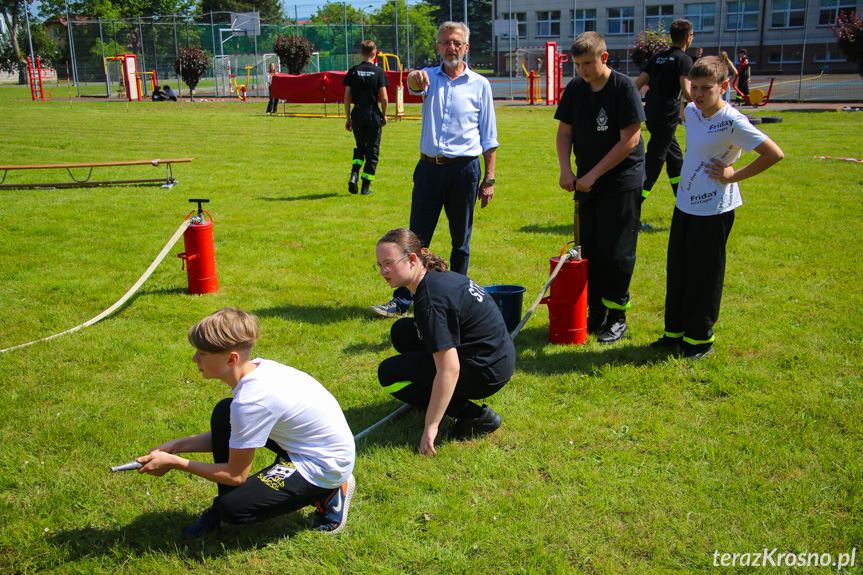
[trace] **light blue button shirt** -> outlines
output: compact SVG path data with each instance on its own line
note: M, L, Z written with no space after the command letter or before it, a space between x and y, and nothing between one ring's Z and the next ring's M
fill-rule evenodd
M478 156L491 149L498 147L496 121L491 86L486 78L467 69L453 81L440 67L427 68L430 84L425 92L409 91L415 95L423 94L424 98L422 110L422 127L419 151L429 156Z

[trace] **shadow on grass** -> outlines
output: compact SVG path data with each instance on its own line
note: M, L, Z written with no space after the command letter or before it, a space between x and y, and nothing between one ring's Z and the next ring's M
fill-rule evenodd
M381 352L392 348L392 344L388 336L384 340L377 344L369 343L361 343L349 345L343 348L343 351L348 354L380 353Z
M598 347L594 344L590 335L586 345L560 345L550 344L548 329L539 327L522 330L515 342L517 354L516 369L523 372L547 375L577 372L591 375L604 365L625 365L640 366L651 365L667 359L667 354L658 354L647 346L632 346L626 336L619 343Z
M124 555L160 553L181 557L191 562L203 564L215 556L226 556L238 551L263 548L285 537L290 537L309 528L301 511L292 513L242 528L208 534L200 540L186 542L181 539L182 532L198 518L194 515L173 511L143 513L127 524L113 529L91 527L64 531L55 535L51 540L52 544L64 550L64 561L70 562L90 558L116 559L118 552Z
M257 199L264 201L273 201L271 202L279 201L286 202L308 200L316 200L330 198L339 196L339 194L333 193L327 194L311 194L302 196L292 197L281 197L277 198L269 197L262 197Z
M530 224L519 229L520 232L531 233L555 234L571 236L573 232L573 225L544 226L535 224Z
M371 431L357 442L357 450L359 451L373 447L386 447L411 445L418 440L417 433L423 429L425 413L422 409L412 409L400 417L383 424L378 428ZM388 401L357 407L348 408L344 412L351 429L357 435L365 431L399 409L404 404L394 399Z
M252 312L260 318L271 317L290 319L302 322L325 325L331 323L354 319L358 317L368 317L367 308L358 306L309 305L309 306L285 304L280 306L253 310Z

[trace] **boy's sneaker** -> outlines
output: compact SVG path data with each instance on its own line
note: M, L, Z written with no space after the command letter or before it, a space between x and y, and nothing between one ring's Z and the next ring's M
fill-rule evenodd
M355 480L352 474L348 480L338 488L329 496L325 499L315 503L315 518L312 525L312 529L329 533L336 534L342 531L346 524L349 508L355 489Z
M650 348L657 350L667 350L671 351L678 350L683 346L682 338L678 338L663 336L649 345Z
M182 535L182 539L187 540L199 539L207 533L220 529L221 520L219 512L212 506L205 510L198 520L192 525L186 529Z
M684 359L695 360L700 360L711 355L715 354L715 350L712 346L712 344L703 344L699 345L687 345L684 349L682 356Z
M619 341L627 331L626 315L624 311L620 310L610 310L604 324L597 334L597 339L600 344L610 344Z
M475 418L459 418L454 425L448 428L444 431L444 435L449 438L455 440L462 440L490 433L498 429L502 423L502 416L483 403L481 414Z
M397 317L405 315L408 311L408 308L403 308L394 300L389 301L391 302L379 305L371 306L371 310L381 317Z

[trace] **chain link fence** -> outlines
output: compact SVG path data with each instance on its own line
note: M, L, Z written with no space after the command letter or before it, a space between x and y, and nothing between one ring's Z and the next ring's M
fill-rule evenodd
M403 67L426 63L428 57L418 54L412 25L324 25L300 24L260 25L260 36L232 30L230 23L202 22L167 15L117 20L97 20L73 18L69 27L57 28L66 41L70 57L65 69L57 70L60 76L73 82L79 96L114 97L121 95L123 78L116 63L128 55L134 57L144 96L150 95L153 84L179 86L179 93L189 95L175 68L175 62L181 48L198 48L210 55L211 65L195 89L194 95L223 97L232 95L244 85L248 96L267 96L267 68L271 61L280 68L278 59L273 52L273 45L278 35L299 35L311 41L316 50L304 73L347 69L360 62L359 49L363 39L374 39L380 52L398 54Z

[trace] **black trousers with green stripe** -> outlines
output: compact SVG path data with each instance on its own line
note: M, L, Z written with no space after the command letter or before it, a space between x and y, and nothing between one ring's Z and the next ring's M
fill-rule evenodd
M710 216L696 216L685 213L675 207L672 219L667 255L667 286L665 316L666 335L670 337L682 337L685 344L700 345L711 343L714 339L713 327L719 315L726 263L726 244L734 222L734 211Z
M679 105L671 110L662 110L656 111L646 110L647 116L646 126L650 134L645 153L645 177L644 190L651 190L661 174L664 164L675 195L683 164L683 153L679 144L676 139L676 131L679 121Z
M352 131L355 138L356 146L353 152L353 171L359 172L362 166L362 175L368 179L374 179L378 162L382 130L382 117L378 108L362 108L354 107L351 113Z
M391 328L392 343L399 355L384 360L379 366L378 375L381 386L396 398L404 402L424 409L428 408L436 372L436 367L433 356L420 339L413 318L403 318L396 321ZM479 417L482 408L469 400L483 399L497 393L510 379L500 382L489 382L484 373L475 373L466 362L462 362L456 387L446 413L452 418Z

